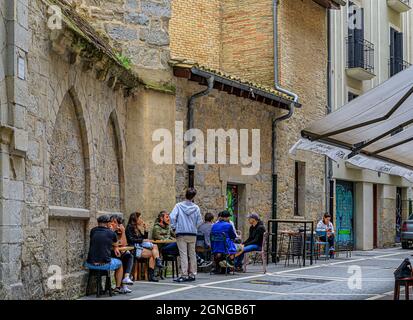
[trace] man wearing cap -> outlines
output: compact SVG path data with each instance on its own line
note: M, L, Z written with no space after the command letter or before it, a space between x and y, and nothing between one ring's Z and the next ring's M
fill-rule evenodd
M262 249L263 238L266 231L265 227L258 214L253 213L248 216L248 223L250 224L249 235L248 239L242 243L243 251L242 249L242 254L236 257L235 262L235 266L237 271L242 271L242 264L244 257L245 253L256 251L261 251Z
M117 258L112 258L112 249L115 256L120 258L121 254L118 248L118 239L116 233L109 228L109 226L111 219L109 215L104 215L97 218L98 226L92 229L90 233L90 244L88 256L85 266L89 269L115 271L115 275L116 285L115 292L122 293L127 293L132 292L128 289L126 284L122 285L123 269L121 260Z

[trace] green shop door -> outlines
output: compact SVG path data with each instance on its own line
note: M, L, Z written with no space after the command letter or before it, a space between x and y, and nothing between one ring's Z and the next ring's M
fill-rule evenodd
M354 245L353 221L354 209L354 186L352 182L342 181L338 180L336 183L336 236L337 245L341 246Z
M234 224L236 229L238 230L239 212L239 189L238 185L227 184L227 201L226 208L232 215L231 220L232 220Z

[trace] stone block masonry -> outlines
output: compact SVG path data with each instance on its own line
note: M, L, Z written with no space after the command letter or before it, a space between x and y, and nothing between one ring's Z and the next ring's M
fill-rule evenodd
M105 33L112 41L115 47L121 50L123 56L130 58L134 66L138 68L159 69L167 70L169 67L168 63L170 56L170 52L169 21L171 17L172 7L171 0L163 0L159 1L151 0L85 0L80 8L90 18L90 22L99 30Z

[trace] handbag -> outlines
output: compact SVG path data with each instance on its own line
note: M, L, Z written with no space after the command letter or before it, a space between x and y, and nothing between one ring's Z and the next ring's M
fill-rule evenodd
M396 270L394 273L395 279L398 280L405 278L409 278L412 277L412 265L409 259L407 257Z

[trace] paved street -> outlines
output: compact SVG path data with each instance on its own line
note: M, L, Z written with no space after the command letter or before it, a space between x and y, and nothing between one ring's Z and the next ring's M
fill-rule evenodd
M174 284L171 279L164 280L158 283L136 282L132 287L133 293L126 295L120 295L110 298L101 298L99 299L162 300L253 300L316 300L320 299L339 300L392 300L394 281L393 272L405 257L409 257L413 254L413 250L403 250L399 248L393 248L361 252L354 252L351 258L346 258L345 254L333 260L325 261L319 261L313 266L300 267L291 263L289 268L284 268L284 263L275 266L271 264L266 275L262 274L262 265L250 266L246 274L228 275L211 275L203 273L198 274L196 283L189 285ZM356 275L361 274L361 281L357 281ZM403 290L400 299L404 298ZM93 299L93 296L83 299Z

